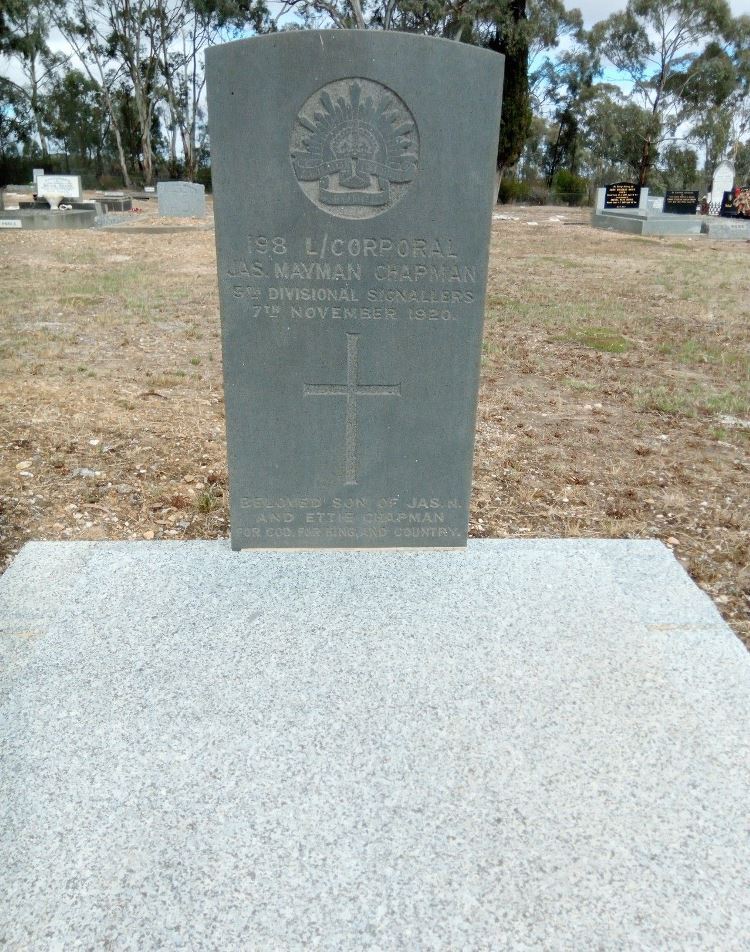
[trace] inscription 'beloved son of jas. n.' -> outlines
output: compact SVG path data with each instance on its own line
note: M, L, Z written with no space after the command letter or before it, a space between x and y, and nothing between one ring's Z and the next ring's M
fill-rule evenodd
M210 49L207 60L215 211L222 321L233 547L463 546L466 542L474 424L502 79L502 57L467 45L403 34L348 31L307 31L256 38Z

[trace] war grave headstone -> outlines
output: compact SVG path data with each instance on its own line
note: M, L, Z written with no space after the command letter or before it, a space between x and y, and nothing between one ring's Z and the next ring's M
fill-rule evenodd
M204 218L206 209L205 200L205 189L203 185L189 182L176 181L174 182L158 182L157 187L158 210L160 216L177 217L193 217Z
M32 172L32 181L36 184L39 177L45 175L45 170L42 168L34 168Z
M465 546L499 111L502 59L452 43L441 44L439 62L433 45L404 35L356 37L333 32L276 38L247 47L237 44L208 53L208 83L214 164L212 171L222 318L233 547ZM293 96L265 77L295 76ZM440 78L446 69L455 79L448 87Z
M10 949L183 948L243 952L247 949L735 948L750 931L750 860L746 808L750 793L750 656L666 547L651 540L472 540L461 551L446 551L439 537L419 550L333 551L232 551L227 541L28 543L0 581L0 797L5 808L0 829L0 933ZM376 273L357 275L353 240L367 241L385 288L401 288L402 269L432 266L411 250L433 248L436 268L476 266L480 295L486 251L485 204L494 193L494 168L481 124L497 126L502 57L464 44L406 34L345 31L280 33L221 47L208 53L213 161L219 186L222 306L235 288L378 288ZM462 479L468 437L420 415L420 394L408 405L442 445L442 458L419 438L402 463L403 440L413 435L402 413L413 372L444 414L443 373L464 381L462 415L473 398L466 341L482 322L469 301L296 301L294 307L393 307L399 317L293 317L263 298L222 314L239 348L246 334L263 346L274 371L235 394L235 407L291 445L281 461L322 481L336 471L343 498L357 498L375 461L369 449L386 413L392 439L376 439L376 450L408 474L423 452ZM404 333L403 308L453 309L466 320L460 334ZM286 428L286 392L302 396L297 412L328 449ZM462 211L446 226L452 188L481 213L473 234ZM249 358L227 378L227 392L263 371ZM273 331L281 353L274 356L263 330ZM398 361L397 347L406 348L414 366ZM311 360L299 356L300 341L311 346ZM253 118L241 135L227 127Z
M696 190L667 190L664 198L663 207L664 214L677 214L696 215L699 201L699 192Z

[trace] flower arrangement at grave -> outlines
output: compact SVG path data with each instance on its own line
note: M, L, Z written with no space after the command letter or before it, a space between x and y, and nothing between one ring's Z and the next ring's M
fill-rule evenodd
M735 188L733 195L733 204L738 216L746 217L750 218L750 188Z

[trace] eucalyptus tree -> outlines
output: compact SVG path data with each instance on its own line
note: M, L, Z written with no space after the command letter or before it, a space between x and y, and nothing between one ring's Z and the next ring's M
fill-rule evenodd
M517 163L530 130L532 119L532 104L529 77L530 63L544 51L557 45L563 34L580 30L583 19L577 10L567 11L563 0L369 0L284 0L275 17L271 17L264 2L245 0L234 22L242 23L243 15L260 31L286 28L290 15L297 16L300 26L395 30L420 33L483 46L505 55L503 111L497 157L498 177ZM231 0L222 1L231 9Z
M650 121L642 128L638 177L641 184L646 184L651 170L656 160L660 142L674 133L677 126L680 105L695 74L690 67L718 37L726 38L731 34L732 18L726 0L628 0L625 10L614 14L595 27L595 35L603 55L632 82L632 97L650 116Z
M65 156L66 168L69 172L69 161L71 156L76 156L85 162L94 162L98 175L103 172L103 157L106 147L108 124L106 115L103 109L98 85L80 70L70 69L59 75L48 96L51 137L61 144Z
M2 32L0 39L0 52L15 61L23 78L19 83L5 76L5 89L14 89L14 99L26 103L32 119L34 130L44 159L48 158L48 113L46 105L46 97L50 82L66 58L53 53L48 43L50 22L44 5L28 0L11 0L3 5Z
M549 141L545 165L547 181L549 186L558 170L565 169L577 175L582 162L588 112L598 93L596 81L602 72L599 56L588 41L588 34L581 34L578 43L563 52L554 60L548 58L536 74L534 84L538 99L545 109L556 132Z
M234 11L197 0L154 0L158 10L157 27L157 49L162 89L169 113L169 126L174 133L179 133L184 161L184 175L192 182L197 174L200 150L198 136L201 121L204 117L202 105L205 84L204 51L218 39L227 28L227 16ZM173 141L172 152L176 152Z
M50 8L54 23L68 42L87 77L96 87L109 120L121 174L126 188L133 187L123 144L123 129L122 116L118 107L117 94L125 73L124 63L117 58L117 51L112 41L106 9L100 4L93 4L88 0L56 0Z

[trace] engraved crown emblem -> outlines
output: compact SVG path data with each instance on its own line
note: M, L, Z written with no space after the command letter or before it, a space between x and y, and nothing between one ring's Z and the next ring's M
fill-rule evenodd
M391 90L367 79L330 83L307 101L298 115L293 136L291 156L294 172L304 191L322 209L344 217L368 217L381 212L394 202L413 179L417 171L418 135L413 117L403 102Z

